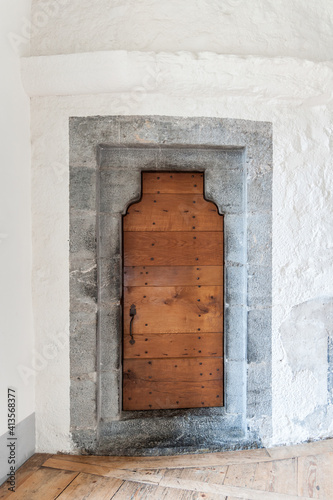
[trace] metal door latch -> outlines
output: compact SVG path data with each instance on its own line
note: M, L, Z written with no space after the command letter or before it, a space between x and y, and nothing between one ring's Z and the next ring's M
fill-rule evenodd
M130 308L130 317L131 315L130 326L129 333L131 338L129 342L132 346L135 342L134 337L133 339L132 325L134 318L134 317L136 314L136 308L135 304L132 304Z

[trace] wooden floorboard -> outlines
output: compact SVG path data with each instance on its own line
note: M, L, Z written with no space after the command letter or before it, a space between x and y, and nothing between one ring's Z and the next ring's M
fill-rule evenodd
M188 455L168 457L116 457L56 455L36 454L17 471L16 493L9 492L7 483L0 487L0 499L29 500L112 500L165 500L219 500L290 500L294 499L303 500L316 499L333 500L333 439L320 442L288 447L195 455Z
M288 494L297 496L297 459L291 459L269 462L258 463L254 475L252 486L255 489L271 492Z
M120 457L100 456L56 455L57 459L62 460L68 460L110 467L117 467L123 469L145 469L184 468L203 467L222 466L232 464L252 462L268 461L272 460L265 448L260 449L228 452L221 453L195 454L172 456L146 457Z
M124 483L122 480L111 478L100 477L89 475L91 474L79 473L76 477L57 498L61 500L86 499L84 500L111 500Z
M333 453L327 453L329 454L317 455L312 455L298 458L298 495L308 496L311 498L322 499L333 498Z
M16 490L36 471L40 468L47 459L53 456L50 454L46 454L36 453L19 468L16 473ZM5 482L0 488L0 500L2 500L13 497L13 493L8 490L8 484Z
M34 472L26 481L17 488L15 493L12 494L8 497L12 500L52 500L58 497L67 486L74 480L77 475L77 473L65 470L57 470L45 468L43 467Z

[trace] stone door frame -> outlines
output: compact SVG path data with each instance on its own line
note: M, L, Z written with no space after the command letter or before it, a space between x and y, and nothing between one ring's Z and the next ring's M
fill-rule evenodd
M74 443L81 450L104 454L154 454L260 446L262 435L269 436L271 432L271 277L272 163L272 131L270 123L212 118L190 118L147 116L112 116L108 117L76 117L70 119L70 258L71 339L70 346L71 370L71 430ZM141 192L141 174L142 170L189 171L203 171L205 175L205 197L217 205L225 223L225 407L181 410L158 410L138 412L121 411L122 273L122 217L130 203L139 200Z

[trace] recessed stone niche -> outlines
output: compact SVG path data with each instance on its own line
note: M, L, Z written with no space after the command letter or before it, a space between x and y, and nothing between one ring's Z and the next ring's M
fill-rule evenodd
M71 332L70 352L71 372L71 429L73 440L78 450L98 454L155 455L257 447L271 435L271 242L272 180L272 128L271 123L213 118L187 118L156 116L94 116L70 118L70 274ZM224 328L225 350L225 407L175 410L121 411L122 312L122 217L130 203L139 200L141 191L141 171L204 171L206 199L214 202L224 216L225 232L225 324Z

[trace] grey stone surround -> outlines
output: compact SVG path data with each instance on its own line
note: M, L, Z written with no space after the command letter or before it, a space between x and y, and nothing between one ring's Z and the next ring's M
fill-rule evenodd
M189 118L150 116L96 117L70 118L70 268L71 334L70 350L71 372L71 427L73 439L78 449L101 454L163 454L261 446L261 439L271 435L271 221L272 199L272 130L271 123L211 118ZM141 174L142 170L191 171L204 172L206 198L216 203L225 221L225 407L181 410L161 410L126 412L121 410L122 294L122 217L130 203L139 199L141 190Z

